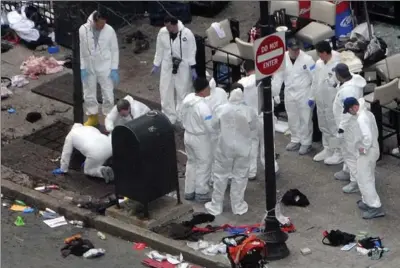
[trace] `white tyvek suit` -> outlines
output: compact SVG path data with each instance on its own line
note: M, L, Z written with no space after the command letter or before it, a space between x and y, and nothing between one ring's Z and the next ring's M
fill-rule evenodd
M108 113L105 119L105 127L108 132L110 132L113 130L115 126L124 124L125 123L130 121L143 115L150 111L150 108L144 104L138 101L134 100L132 96L127 95L124 99L128 100L130 104L130 113L127 117L123 117L119 115L118 111L116 106L113 107L109 114Z
M211 178L212 155L210 134L213 132L213 121L212 112L203 98L194 94L196 93L189 93L184 99L182 105L181 114L183 127L185 130L184 137L184 141L187 157L185 187L185 195L199 194L202 195L209 193L209 188L208 184Z
M343 103L346 98L351 97L358 99L363 96L363 90L366 84L366 80L359 75L353 74L351 80L345 82L339 87L335 98L333 104L333 112L335 119L337 127L337 132L339 128L344 130L343 137L343 142L341 148L344 161L343 171L350 174L350 180L355 182L357 177L357 148L355 148L355 143L359 132L358 126L356 123L356 118L349 113L343 114Z
M112 150L111 135L107 136L103 134L97 129L91 126L84 126L78 123L75 123L65 139L60 162L60 169L67 173L73 149L75 148L86 157L84 168L84 174L95 177L104 178L102 174L103 165L112 155Z
M362 197L362 202L370 207L375 208L381 207L381 201L376 191L375 182L375 172L376 162L380 156L378 140L378 130L375 118L373 114L366 109L364 98L359 99L360 108L357 115L357 122L361 132L361 135L357 141L356 145L356 149L362 148L366 150L366 154L362 154L358 153L357 162L357 181Z
M101 88L103 100L102 107L102 112L105 116L110 112L114 104L114 84L110 77L111 69L118 69L119 61L119 50L117 38L115 31L110 25L106 24L100 32L97 47L95 44L92 21L93 19L93 12L89 17L86 24L83 24L79 29L80 51L80 66L81 70L86 69L88 73L87 80L82 84L83 88L83 94L85 110L87 115L93 115L98 114L97 89L97 83L99 83Z
M313 70L315 67L312 57L302 51L301 51L294 64L291 62L288 50L285 54L285 62L286 66L285 70L277 73L273 76L272 83L272 91L280 91L283 82L285 85L285 95L284 99L286 112L288 117L288 123L291 134L291 143L299 143L302 145L307 146L312 144L312 133L313 129L312 122L312 111L307 103L309 98L311 95L311 86L313 78Z
M219 107L217 114L217 120L221 130L215 156L214 181L214 189L212 195L212 201L205 204L207 211L214 215L218 215L222 213L224 196L230 175L232 176L232 182L230 188L230 193L232 212L237 215L242 215L248 211L248 205L244 200L244 196L248 179L248 173L250 161L251 141L251 132L257 129L257 117L253 110L243 103L243 92L239 89L234 89L230 95L229 102Z
M21 9L21 14L16 11L16 10L8 12L7 14L7 18L10 28L14 30L20 38L24 40L29 42L38 40L40 36L39 32L35 27L35 23L31 20L26 17L26 15L25 10L26 6L22 6Z
M244 94L244 102L258 115L258 87L257 87L255 74L250 75L242 78L237 82L243 85L244 89L243 96ZM250 163L249 174L249 178L253 178L256 177L257 171L257 165L260 142L259 138L258 127L252 131L251 136L252 140L251 144Z
M211 110L214 119L215 117L216 119L216 111L218 107L228 102L228 93L223 89L219 87L217 87L214 78L211 78L209 82L210 87L211 91L210 92L210 96L206 97L205 100ZM212 152L210 156L210 157L214 157L218 139L219 133L220 130L216 127L211 134L211 144ZM213 160L212 165L213 166L214 165L214 161ZM213 180L213 177L210 178Z
M322 143L328 157L332 155L334 150L329 144L331 139L336 137L337 127L333 113L333 104L337 91L336 87L337 81L333 70L340 61L340 55L337 51L332 51L332 59L326 64L320 59L317 60L314 72L314 78L312 86L312 94L311 99L314 99L317 107L317 113L319 128L322 133Z
M196 60L195 60L197 48L194 36L190 29L184 27L181 21L178 21L179 32L177 37L172 41L169 33L166 27L161 28L157 36L156 51L153 64L156 66L161 66L160 83L160 94L162 111L169 119L173 124L180 120L179 116L182 102L186 95L191 92L193 88L191 74L191 66L196 65ZM179 66L177 74L172 74L172 57L183 59Z

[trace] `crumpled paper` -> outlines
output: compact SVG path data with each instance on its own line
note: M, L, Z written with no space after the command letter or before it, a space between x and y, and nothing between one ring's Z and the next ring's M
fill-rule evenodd
M148 257L159 262L166 260L170 263L176 265L183 263L183 257L181 253L179 256L175 256L168 254L163 255L157 251L154 250L146 254Z
M220 254L226 254L227 250L227 248L225 244L224 243L220 243L218 244L212 245L202 250L201 252L206 255L213 256Z
M201 250L206 248L210 246L210 243L206 241L202 240L200 240L196 242L187 242L187 246L197 251L197 250Z
M24 86L30 83L29 82L26 78L25 75L16 75L11 78L11 83L12 87L17 87L19 88Z

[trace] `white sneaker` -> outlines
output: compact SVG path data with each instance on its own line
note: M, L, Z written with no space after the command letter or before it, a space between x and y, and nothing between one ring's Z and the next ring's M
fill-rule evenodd
M325 148L323 150L314 156L313 160L317 162L318 162L322 161L331 156L332 156L332 152L329 150Z
M328 165L336 165L340 164L344 161L341 153L339 152L341 151L335 151L333 155L329 157L324 160L324 163Z

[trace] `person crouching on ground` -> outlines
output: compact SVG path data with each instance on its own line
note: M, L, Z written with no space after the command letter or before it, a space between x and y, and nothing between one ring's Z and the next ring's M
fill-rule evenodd
M54 175L64 174L68 172L71 156L74 148L76 149L86 157L84 168L84 174L94 177L103 178L107 184L115 178L111 167L104 166L104 164L112 155L112 150L111 135L108 136L103 134L97 129L91 126L84 126L76 122L66 137L63 148L60 163L61 167L52 171Z
M214 215L218 215L222 213L224 196L228 183L229 177L232 176L230 191L231 206L233 214L238 215L244 215L248 210L248 205L244 200L245 191L247 186L250 163L250 155L252 139L251 133L257 128L257 116L253 109L244 104L243 93L242 88L238 88L231 91L228 103L217 108L217 119L220 126L220 133L216 150L213 175L214 179L214 189L212 195L212 201L205 204L205 207L210 214Z
M181 117L184 130L184 141L187 157L185 185L185 200L195 200L199 202L207 202L211 199L209 195L209 183L211 179L212 154L211 145L211 135L213 132L213 119L212 112L204 98L210 95L210 88L208 80L203 77L199 77L194 82L195 93L189 93L184 99L182 103Z
M375 183L375 174L376 162L379 158L380 153L378 141L378 127L374 115L365 107L365 101L362 97L358 100L352 96L344 100L344 109L343 113L349 113L352 115L357 117L357 121L360 132L359 136L357 138L356 147L358 151L357 158L357 182L363 199L357 202L358 207L363 211L363 219L370 219L385 216L379 196L377 193Z

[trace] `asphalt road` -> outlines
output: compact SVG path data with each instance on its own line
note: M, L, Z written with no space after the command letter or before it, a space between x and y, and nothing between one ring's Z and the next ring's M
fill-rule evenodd
M145 258L145 250L140 251L133 249L133 243L106 234L106 240L102 240L97 237L97 231L92 229L80 229L69 224L55 228L51 228L46 225L40 215L30 214L25 214L21 212L15 212L11 211L7 208L2 207L1 216L1 267L8 268L52 268L56 267L60 268L83 267L89 268L108 267L120 268L133 267L135 268L144 267L140 262ZM61 257L60 250L64 244L64 238L68 237L81 232L82 237L89 239L93 243L96 248L104 248L106 251L105 255L96 259L86 259L72 255L65 258ZM19 228L13 224L18 215L22 216L25 222L25 226Z

